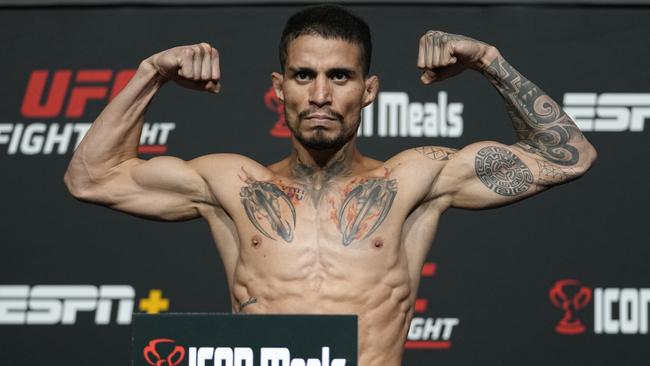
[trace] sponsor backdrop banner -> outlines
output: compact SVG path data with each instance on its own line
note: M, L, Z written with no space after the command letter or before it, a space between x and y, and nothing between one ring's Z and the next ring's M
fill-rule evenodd
M352 7L369 21L376 47L371 71L381 78L381 95L364 113L358 145L369 155L382 160L410 147L437 145L458 148L477 140L516 141L501 99L481 74L471 71L434 86L421 86L415 65L419 36L430 28L468 35L497 46L508 61L565 107L599 151L598 162L584 178L508 207L482 211L450 210L444 217L424 268L403 365L522 365L642 365L650 358L648 327L650 295L650 249L647 228L650 84L647 61L650 56L650 8L471 6L363 6ZM74 148L107 101L124 86L142 59L173 46L208 41L220 50L223 90L219 95L190 91L169 83L161 89L148 110L140 151L145 158L167 154L187 159L214 152L236 152L268 164L283 158L290 149L281 109L270 91L270 73L278 69L277 44L285 19L299 7L283 6L141 8L128 6L95 8L1 9L0 38L4 47L0 90L1 232L0 279L0 360L9 365L126 365L131 361L131 312L231 312L226 277L206 224L200 220L178 223L148 221L73 200L61 180Z

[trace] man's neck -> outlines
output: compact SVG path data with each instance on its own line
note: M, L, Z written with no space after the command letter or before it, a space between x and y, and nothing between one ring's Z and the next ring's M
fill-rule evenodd
M309 184L314 188L318 190L327 185L327 182L338 177L342 177L349 176L355 162L361 157L356 147L354 138L339 149L325 150L310 150L299 144L295 144L289 160L292 174L295 179Z

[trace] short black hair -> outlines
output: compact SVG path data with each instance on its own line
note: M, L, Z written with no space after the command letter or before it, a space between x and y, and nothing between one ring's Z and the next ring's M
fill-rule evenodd
M310 35L319 36L328 39L338 39L359 45L360 51L360 61L362 65L364 76L368 75L370 68L372 49L372 45L369 25L361 18L343 7L335 5L328 4L310 7L296 13L289 18L286 24L282 34L279 46L279 51L281 68L284 73L285 65L288 54L288 46L290 42L303 35Z

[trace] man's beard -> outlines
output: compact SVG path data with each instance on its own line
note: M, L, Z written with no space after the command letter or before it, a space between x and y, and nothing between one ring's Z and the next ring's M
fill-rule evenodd
M310 137L306 137L299 131L292 131L297 140L304 146L309 149L316 150L323 150L336 149L340 148L344 145L349 141L349 137L342 132L333 138L329 138L325 136L324 130L319 128L320 129L316 129Z
M316 150L321 150L338 149L345 145L351 139L354 134L344 129L336 136L332 138L325 136L325 129L320 128L316 128L310 137L307 137L303 135L299 128L295 130L292 123L287 123L287 125L297 140L304 146L309 149ZM324 111L320 110L318 112L325 112L343 126L343 116L338 113L328 109ZM311 109L309 110L303 111L298 114L298 119L301 123L307 116L316 112L316 110Z

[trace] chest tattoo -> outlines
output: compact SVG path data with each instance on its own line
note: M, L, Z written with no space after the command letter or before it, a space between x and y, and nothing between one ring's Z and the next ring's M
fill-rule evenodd
M351 183L352 189L348 189L344 199L334 218L342 235L343 246L347 246L354 241L364 239L373 233L381 224L387 216L397 193L397 182L395 179L371 178L359 183Z
M294 206L290 197L274 183L257 181L248 181L248 185L241 188L240 195L240 200L248 218L258 231L272 240L277 240L269 231L280 237L287 242L292 242L294 231L296 224L296 212Z
M297 220L295 207L307 196L312 200L313 208L317 209L322 196L326 196L331 209L330 216L342 236L342 245L349 246L353 241L363 240L377 230L387 217L397 193L397 179L388 179L388 169L384 177L357 177L343 185L332 180L327 180L325 184L316 189L309 184L299 182L288 184L279 180L275 183L270 181L257 181L248 177L242 179L246 184L240 191L240 200L251 223L261 234L273 240L280 238L287 242L293 241Z

